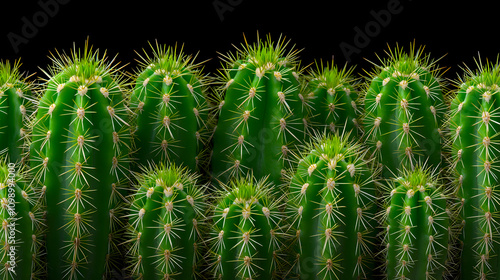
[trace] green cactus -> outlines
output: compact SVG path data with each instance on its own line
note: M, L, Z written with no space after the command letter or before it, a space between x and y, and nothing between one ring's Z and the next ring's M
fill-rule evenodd
M137 158L137 163L146 167L149 161L156 164L167 161L182 165L194 170L206 170L206 155L200 154L205 150L208 139L208 113L209 109L205 92L209 79L201 73L201 63L194 64L195 57L184 55L182 48L161 46L156 43L156 47L151 46L153 50L152 56L146 52L141 58L140 67L135 79L135 86L131 99L131 108L137 116L135 120L135 143L138 149Z
M359 144L348 141L349 135L341 135L336 133L316 137L304 150L305 154L300 157L296 173L291 177L287 215L289 219L290 229L289 235L293 237L292 242L294 265L288 277L300 276L299 279L372 279L375 266L373 257L375 252L376 223L374 218L376 213L375 196L375 184L373 178L379 170L370 171L366 159L367 151Z
M352 132L350 136L355 137L362 135L361 124L360 126L361 116L359 106L359 85L353 75L354 67L348 68L346 64L342 69L332 63L331 65L327 63L325 67L322 62L316 64L316 69L311 70L306 77L307 83L304 96L308 101L310 108L308 112L310 116L306 117L310 122L312 127L320 132L327 131L333 133L340 131Z
M428 168L416 166L414 171L403 170L400 177L390 180L386 193L385 206L381 213L382 223L385 227L383 242L385 246L384 255L386 279L444 279L449 273L448 268L450 231L450 218L447 206L447 197L443 184L438 181L437 174Z
M451 176L454 180L455 192L459 200L458 206L459 224L462 230L461 239L463 245L460 266L460 274L462 279L498 279L500 275L499 257L500 247L500 232L497 218L500 213L500 203L498 191L500 171L498 159L500 153L498 149L500 125L500 115L498 111L500 100L497 96L500 90L500 66L498 62L492 63L488 61L484 64L479 59L477 71L465 67L465 75L456 82L457 86L456 94L451 103L449 123L450 171Z
M108 60L106 53L101 56L98 50L94 51L87 41L83 49L74 48L70 54L60 53L51 57L55 64L45 72L48 77L32 129L33 137L30 151L33 182L46 189L47 261L48 279L100 279L121 260L116 240L123 225L119 218L122 214L125 189L128 185L130 133L129 126L126 122L128 97L123 90L123 83L114 59Z
M9 163L6 157L0 155L0 220L1 224L0 233L0 261L2 269L0 269L0 279L27 280L43 279L44 273L44 267L40 257L43 255L43 229L42 225L43 221L42 212L39 201L41 193L29 187L24 169L19 163Z
M210 241L210 253L209 260L213 279L227 280L242 279L276 279L280 274L281 268L284 263L281 254L283 248L280 222L282 215L279 209L282 203L282 196L276 199L276 187L267 181L267 177L257 181L249 173L247 176L232 180L229 186L224 186L228 191L222 191L212 210L213 223Z
M129 258L131 263L129 268L135 279L188 279L199 278L200 270L198 266L200 261L201 251L204 241L202 237L203 226L207 205L205 201L204 188L197 184L198 175L190 171L185 167L177 167L173 164L166 166L160 164L159 166L151 165L143 170L137 178L137 191L134 195L129 216L130 222L128 233L130 240Z
M305 98L300 94L299 76L302 70L297 62L297 51L285 51L288 43L280 38L275 44L268 35L266 42L259 40L252 45L245 42L236 54L229 54L223 57L226 64L221 72L220 79L224 84L220 91L223 98L219 105L220 111L218 122L214 135L214 143L212 159L212 173L215 178L226 185L232 177L248 174L250 170L257 179L270 175L270 182L278 186L284 183L284 175L292 166L289 160L303 139L308 126L304 117L306 108Z
M28 81L28 77L20 71L21 62L18 60L12 64L8 61L0 62L0 151L6 150L11 161L15 162L20 161L25 162L29 145L26 140L29 130L27 126L30 116L33 112L34 108L34 102L32 92L34 84Z
M375 69L370 75L371 80L364 99L365 115L363 122L372 153L383 166L383 177L388 178L397 173L397 168L404 167L411 170L417 162L427 162L428 166L439 166L441 161L441 128L446 108L443 97L440 74L440 68L436 65L437 61L431 59L430 54L425 54L423 47L415 50L415 44L412 44L408 53L398 46L393 50L389 49L387 59L380 59L381 65L375 65Z

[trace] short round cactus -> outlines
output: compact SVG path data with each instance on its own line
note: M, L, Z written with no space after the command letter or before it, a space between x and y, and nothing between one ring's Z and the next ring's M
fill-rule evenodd
M129 217L128 236L130 269L134 279L197 279L201 271L198 265L202 254L201 250L204 242L203 224L205 219L204 215L207 207L205 200L204 187L197 184L197 175L186 168L160 164L144 168L137 178L137 191L133 196Z
M212 211L213 224L210 239L210 261L212 279L230 280L239 279L274 279L279 276L282 263L281 251L283 247L280 223L282 216L279 209L282 203L282 199L275 199L276 188L270 183L266 182L267 178L257 181L248 174L247 177L233 180L220 195Z
M375 184L373 178L377 174L376 170L370 171L365 157L367 152L358 144L347 141L348 136L331 135L318 137L306 147L305 154L300 157L297 170L291 179L287 215L290 222L290 231L288 235L292 237L292 256L295 260L289 277L297 276L301 279L373 279L374 262L376 229L377 225L374 218L376 213L375 197Z

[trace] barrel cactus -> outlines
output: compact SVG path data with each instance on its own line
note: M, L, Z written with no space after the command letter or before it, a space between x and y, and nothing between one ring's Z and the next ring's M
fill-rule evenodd
M363 134L360 123L361 119L359 91L359 84L353 74L354 68L345 66L341 68L337 66L333 63L324 65L317 62L315 67L306 76L307 83L304 96L307 98L310 109L307 118L314 129L320 132L327 131L331 133L346 131L344 132L351 132L351 137L357 137Z
M128 98L123 89L123 80L119 73L120 69L114 61L90 46L87 41L83 50L75 47L70 54L57 52L52 58L54 65L45 72L48 76L32 128L33 136L30 153L33 182L40 188L45 189L46 203L46 223L47 228L46 249L48 279L100 279L116 265L119 255L117 236L123 225L119 218L122 214L125 191L128 185L130 134L127 109Z
M32 92L34 88L34 84L28 80L25 74L20 71L21 64L18 59L12 64L8 61L0 62L0 151L6 151L9 157L10 161L14 162L21 161L25 164L25 160L29 146L27 139L29 132L28 124L30 117L34 109L34 96Z
M497 279L500 275L499 257L500 245L500 232L497 218L500 212L500 201L498 195L498 188L500 181L500 171L498 159L500 153L498 149L500 124L500 116L498 110L500 100L497 96L500 88L500 64L488 62L484 63L479 60L477 71L465 66L465 75L456 81L457 87L456 92L451 104L449 123L450 155L450 174L454 180L455 192L459 200L458 204L459 224L462 230L461 239L463 247L461 256L460 271L461 279Z
M226 190L221 192L211 212L213 224L209 242L210 249L209 262L212 279L230 280L239 279L276 279L280 275L284 265L282 255L283 245L282 241L283 237L280 222L282 216L280 209L283 200L275 197L276 188L268 181L266 177L258 181L250 175L232 180L228 186L224 186Z
M397 175L398 168L403 167L411 169L419 162L426 162L430 166L440 166L441 158L442 133L441 128L446 108L442 91L442 84L441 73L436 61L431 58L430 54L426 54L423 47L416 49L413 43L408 53L398 46L394 50L390 49L387 53L389 57L380 61L381 65L375 65L375 69L370 75L370 83L364 99L365 115L363 123L372 154L376 157L383 167L383 177L388 178Z
M305 136L308 126L305 116L306 105L304 96L300 92L299 76L302 71L298 63L296 50L287 51L288 43L280 38L275 44L269 35L265 41L259 39L254 45L247 42L234 54L229 54L223 57L225 63L220 79L223 85L220 89L221 100L219 104L220 111L213 141L212 172L214 177L221 182L227 184L231 178L241 175L247 175L251 170L256 178L260 178L270 175L269 180L277 186L284 183L284 174L293 167L289 160Z
M0 229L0 260L1 264L0 275L1 279L11 279L26 280L43 279L45 268L41 258L43 254L43 216L40 200L41 192L36 191L29 186L29 181L24 167L19 163L8 162L6 156L2 155L0 158L0 221L2 225Z
M199 277L202 270L199 266L201 260L205 231L203 227L207 205L205 201L204 188L197 183L198 175L184 167L177 167L172 164L166 165L161 164L143 167L143 171L137 176L137 191L133 196L129 213L128 235L130 268L134 279L195 279Z
M385 195L384 208L380 216L384 218L381 224L385 227L383 240L385 247L383 258L385 262L385 275L387 279L444 279L449 273L448 268L453 267L449 262L451 255L448 251L450 238L450 213L447 207L447 196L444 184L439 181L437 173L430 169L417 166L413 171L405 170L401 171L400 177L390 180Z
M300 157L296 173L291 177L287 215L290 222L290 231L288 235L292 237L294 265L289 278L297 276L302 279L373 279L376 230L377 225L375 221L376 208L375 201L375 183L373 177L377 175L377 170L370 171L366 157L367 152L359 143L349 142L347 134L341 136L337 133L318 137L304 149L305 154Z
M168 161L185 166L192 170L207 170L206 161L208 155L204 154L209 135L208 120L209 109L207 101L206 89L209 78L201 73L202 63L194 63L195 57L184 54L182 48L170 47L156 43L156 46L152 46L152 54L141 55L140 68L135 78L135 86L131 98L131 109L136 114L134 134L135 144L138 151L136 155L138 164L145 166L150 162L157 164Z

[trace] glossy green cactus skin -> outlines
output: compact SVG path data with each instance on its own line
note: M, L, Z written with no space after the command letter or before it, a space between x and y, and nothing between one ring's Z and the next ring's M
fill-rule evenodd
M294 266L291 271L290 278L296 275L301 279L373 279L374 262L376 229L377 225L374 218L376 213L375 196L375 186L372 176L376 175L378 171L371 172L368 168L365 158L366 152L359 144L349 142L346 135L331 134L327 136L318 137L305 149L306 153L300 159L297 170L291 179L287 215L290 220L290 231L288 235L293 237L293 247Z
M206 95L207 77L201 74L201 64L194 64L194 58L183 53L182 48L161 46L157 43L152 55L145 53L142 57L140 68L135 79L135 87L131 99L131 108L136 114L135 124L136 128L134 135L136 147L138 151L136 155L138 164L145 166L150 162L157 164L168 161L186 166L192 170L206 169L205 163L207 155L200 155L205 150L208 139L208 107Z
M54 65L46 73L48 77L43 95L40 100L33 128L33 138L31 148L31 172L34 177L33 182L46 189L47 263L48 279L100 279L116 265L117 258L121 262L117 245L118 232L124 227L119 218L122 214L125 193L123 189L128 187L130 133L127 121L127 98L115 64L97 50L93 50L87 43L83 49L74 48L70 54L59 54L59 57L53 57Z
M384 235L385 255L385 273L386 279L444 279L448 274L448 246L450 238L449 230L450 222L450 217L447 211L447 197L444 190L444 185L439 183L435 174L430 171L417 166L414 171L403 171L403 175L390 182L390 188L386 190L385 208L381 214L385 228Z
M257 181L249 176L236 180L232 180L226 192L222 192L212 211L213 226L210 239L211 247L210 251L211 279L231 280L240 279L276 279L280 273L283 263L280 255L283 248L280 221L282 215L279 209L283 200L274 198L276 190L274 186L266 182L266 178Z
M306 109L304 97L300 94L299 75L301 71L297 62L297 51L286 52L287 43L280 39L275 44L270 37L265 41L259 41L250 46L247 42L236 54L230 54L223 58L226 62L221 79L224 85L221 89L222 100L219 105L220 111L218 122L214 135L214 143L212 161L212 168L213 176L223 183L228 183L231 178L240 175L245 175L252 171L256 178L260 178L270 175L270 181L277 186L284 183L284 174L292 167L289 160L296 147L304 139L307 126L304 114Z
M32 94L33 84L27 80L24 74L20 72L20 62L16 61L12 64L8 61L0 62L0 151L6 151L9 157L11 162L25 161L29 145L26 140L29 131L27 124L34 109L33 96Z
M307 119L315 130L320 132L327 131L331 133L340 132L351 132L351 136L356 137L362 135L362 129L360 124L361 118L361 114L359 106L359 87L357 82L352 73L355 68L347 68L347 66L340 68L332 63L330 64L316 63L316 68L310 71L306 77L307 85L305 89L304 97L307 98L309 107Z
M197 184L198 175L190 171L185 167L181 168L173 165L166 166L162 165L147 168L138 176L137 191L131 204L129 227L128 233L130 240L129 259L132 264L128 267L132 272L134 279L198 279L201 270L198 266L204 241L202 238L203 232L204 215L207 207L203 187Z
M500 153L498 149L499 140L500 118L498 111L500 100L498 96L500 85L500 69L498 64L487 62L483 65L479 65L479 70L472 70L468 67L464 77L457 81L457 90L451 104L449 121L451 157L449 165L455 188L456 194L459 199L458 208L459 219L458 223L462 229L461 240L463 244L460 267L460 274L463 279L498 279L500 275L500 270L498 253L500 249L500 231L497 226L500 203L498 192L500 171L498 159Z
M41 193L36 191L28 186L26 175L19 163L16 164L7 162L6 158L1 155L0 162L0 222L2 226L0 228L0 263L2 268L0 271L0 278L5 279L28 280L43 279L44 273L44 266L41 260L43 240L42 236L43 227L41 226L43 222L42 211L39 200Z
M381 65L376 65L365 97L365 116L363 122L369 143L369 148L383 166L383 171L382 175L386 178L397 176L397 171L403 167L411 169L419 162L426 162L430 166L440 166L441 160L441 127L443 120L445 107L440 78L439 69L435 61L431 60L430 55L423 52L423 47L415 50L415 46L411 45L409 53L398 47L394 50L389 50L387 59L381 60Z

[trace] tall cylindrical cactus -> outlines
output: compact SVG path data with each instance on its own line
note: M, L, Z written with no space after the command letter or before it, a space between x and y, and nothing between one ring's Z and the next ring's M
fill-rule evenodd
M227 62L223 69L221 79L224 85L220 90L223 100L219 103L220 113L214 136L214 142L212 162L212 172L214 177L223 183L227 183L234 176L247 174L252 170L255 177L260 178L270 175L269 181L278 186L283 183L284 174L291 168L290 158L296 147L303 140L307 126L304 116L305 108L305 99L300 93L299 76L301 70L297 62L297 50L287 52L286 48L288 43L281 39L274 43L269 36L265 42L260 40L252 45L246 43L234 54L229 54L222 58Z
M311 70L306 77L307 84L304 95L309 102L308 119L312 127L320 132L325 131L333 133L339 131L352 132L350 135L354 137L360 136L362 133L360 122L361 118L359 99L359 84L353 76L354 67L348 68L346 64L342 69L332 63L331 65L327 63L325 66L321 63L316 63L316 69Z
M442 279L449 274L448 270L451 264L447 263L449 257L448 247L450 239L450 218L447 206L447 196L444 189L444 184L440 183L436 175L430 170L418 166L412 171L402 171L402 176L391 180L386 193L385 206L380 216L383 217L385 254L383 256L386 279Z
M289 234L292 238L293 255L295 263L290 278L296 274L302 279L373 279L374 262L376 229L375 217L376 211L375 198L375 185L373 179L377 171L370 171L365 159L366 151L358 143L350 143L347 139L347 135L342 136L336 135L317 137L305 150L306 154L300 158L297 170L291 179L287 215L290 221L290 230Z
M459 223L462 229L461 240L463 244L460 267L462 279L498 279L500 275L500 258L498 254L500 250L500 234L498 217L500 209L500 202L498 194L498 189L500 181L499 148L500 115L498 111L500 100L498 96L500 89L500 64L487 62L484 64L480 63L478 71L467 68L464 77L458 80L456 94L451 103L449 123L450 141L450 163L451 175L454 180L456 194L460 200L458 205Z
M192 170L206 169L206 166L199 166L206 161L207 155L201 155L201 151L205 151L209 131L208 126L208 105L205 91L209 80L201 72L201 63L195 64L194 58L183 53L182 48L162 46L157 43L152 55L145 53L141 58L139 71L136 75L135 86L131 99L131 109L136 113L134 138L136 147L139 151L136 155L138 164L147 166L148 162L158 163L168 161L186 166Z
M441 83L440 72L435 60L431 59L430 54L425 54L423 48L416 49L413 43L408 53L399 47L393 50L389 49L387 59L381 60L381 65L376 65L371 77L364 101L365 111L364 124L370 149L383 166L383 176L388 178L397 173L397 169L401 167L412 168L419 162L426 162L430 166L439 166L441 161L441 127L446 107L444 103Z
M205 220L204 215L207 207L203 187L197 184L197 176L186 168L160 164L161 165L142 169L143 173L139 174L137 184L138 188L137 193L133 195L133 199L129 216L130 222L128 233L130 240L129 258L131 263L129 268L136 279L194 279L198 277L202 269L198 267L202 253L201 248L203 247L205 234L202 226Z
M222 192L212 211L213 226L211 231L212 235L209 240L211 245L209 262L211 267L212 279L228 280L241 279L275 279L280 273L282 262L281 250L283 249L280 222L282 215L279 209L283 200L275 197L276 188L266 181L267 177L257 181L249 175L236 180L232 180L226 192Z
M39 200L41 193L36 191L28 185L28 181L23 167L18 163L8 162L6 157L0 156L0 221L1 225L0 230L0 268L0 278L5 280L9 279L26 280L43 279L45 268L41 259L43 249L42 226L43 221L41 205Z
M30 131L27 126L28 120L34 109L34 96L32 95L33 83L28 81L24 74L20 70L21 62L18 60L12 64L8 61L0 62L0 151L6 150L10 161L15 162L23 160L27 155L29 143L25 140Z
M119 252L116 241L117 233L122 227L120 220L124 191L128 184L129 162L129 142L130 135L127 110L128 97L123 91L123 83L114 60L108 61L106 54L101 55L98 50L94 51L87 41L84 49L74 48L70 54L63 53L52 57L54 64L46 73L48 77L33 126L33 138L30 152L33 180L40 187L46 189L47 263L48 279L101 279L105 273L111 269Z

